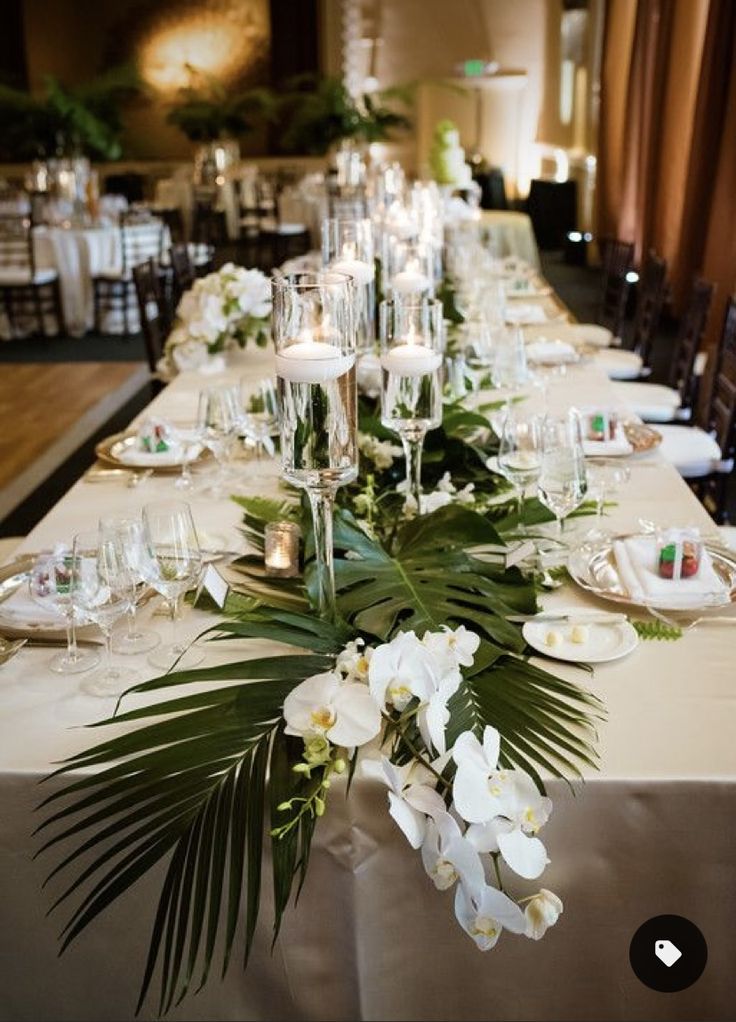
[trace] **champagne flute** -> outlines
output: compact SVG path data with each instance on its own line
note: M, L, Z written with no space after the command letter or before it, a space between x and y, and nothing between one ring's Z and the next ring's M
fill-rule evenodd
M135 580L127 559L122 536L111 533L103 535L99 531L76 534L73 543L71 581L71 595L73 604L84 616L99 627L105 639L106 663L103 669L84 680L81 688L88 694L104 698L118 695L137 680L137 675L114 666L112 658L112 632L114 625L128 613L135 600Z
M542 432L541 465L538 481L538 494L540 501L554 514L558 527L558 537L562 542L565 519L582 503L587 491L587 480L580 415L574 408L562 417L550 417L545 419Z
M105 516L100 521L99 527L101 540L105 541L109 539L122 545L125 559L133 580L134 594L127 616L127 627L124 633L114 637L112 648L114 652L129 655L149 652L161 643L159 634L151 629L138 627L136 622L137 606L146 589L142 574L143 542L143 532L141 519L121 516Z
M73 560L71 552L65 547L59 547L53 553L43 556L34 564L29 582L30 596L39 606L65 619L67 638L67 646L65 651L54 656L47 665L56 673L65 674L81 673L94 667L100 662L98 653L87 648L79 649L76 638L76 626L83 621L72 600L72 574Z
M144 580L167 600L171 622L171 638L169 643L161 646L150 655L149 661L153 666L168 670L175 665L182 669L198 666L204 655L198 650L181 644L177 638L177 624L182 596L198 584L202 572L203 558L190 507L187 503L179 501L162 501L145 505L142 514L142 554L140 567Z
M500 432L498 462L499 470L514 487L517 504L518 531L524 532L523 513L526 488L537 481L540 475L543 419L536 415L526 415L509 409L503 421Z
M406 462L408 494L416 501L417 513L421 513L421 463L424 441L427 431L438 428L442 420L442 392L441 373L443 361L443 332L442 303L436 300L422 299L413 301L383 300L379 309L382 377L381 398L381 423L397 433L402 441Z

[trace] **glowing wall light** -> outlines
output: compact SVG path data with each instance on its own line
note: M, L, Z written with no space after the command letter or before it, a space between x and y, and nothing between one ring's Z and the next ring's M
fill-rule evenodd
M152 27L139 49L139 62L144 80L163 93L198 84L192 75L214 76L224 82L242 73L267 44L269 32L268 13L264 0L256 0L246 3L240 2L223 2L183 9L178 14L171 14Z

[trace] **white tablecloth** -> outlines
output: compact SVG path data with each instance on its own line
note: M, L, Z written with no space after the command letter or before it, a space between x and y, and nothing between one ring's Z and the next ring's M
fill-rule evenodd
M539 254L530 217L525 213L514 211L492 210L482 210L481 215L481 223L491 229L498 248L497 254L499 257L516 256L524 260L536 269L540 268Z
M504 936L496 949L482 956L454 922L451 894L439 895L386 812L385 791L364 780L356 781L348 801L336 790L317 833L306 887L270 957L269 884L264 884L264 912L249 973L242 977L237 944L226 982L213 977L207 988L171 1013L172 1019L485 1019L726 1020L733 1017L734 875L736 868L736 694L733 678L734 627L700 626L676 642L643 642L629 658L597 667L592 677L566 664L553 669L602 696L609 716L600 726L601 765L573 795L562 783L549 785L556 809L543 836L552 861L543 883L562 897L566 911L540 943ZM62 960L56 959L55 924L43 918L54 891L39 892L49 861L31 861L33 809L41 794L36 784L53 763L99 738L76 726L105 714L111 705L79 694L80 677L55 677L44 667L49 652L29 649L0 670L0 895L3 913L0 941L0 1019L131 1019L161 877L150 878L99 918ZM677 994L654 993L637 981L628 964L628 943L641 922L660 914L684 914L700 927L710 947L706 972L692 988ZM672 524L713 525L674 470L654 453L631 461L632 478L610 520L613 526L634 529L640 516ZM94 525L101 513L133 511L148 500L178 495L171 479L158 478L133 491L119 484L77 483L25 541L24 548L32 551ZM610 384L594 366L580 366L550 388L552 406L610 399ZM229 544L238 544L238 510L231 502L194 498L194 518L207 533L223 532ZM194 414L202 376L180 375L155 401L156 414L177 418ZM225 375L258 379L272 369L270 354L246 351L242 365ZM261 642L207 651L212 661L262 654L270 647ZM592 600L571 585L542 600L544 604L591 605ZM190 612L183 625L193 636L212 620L201 612ZM254 493L268 492L273 484L243 473L243 484Z

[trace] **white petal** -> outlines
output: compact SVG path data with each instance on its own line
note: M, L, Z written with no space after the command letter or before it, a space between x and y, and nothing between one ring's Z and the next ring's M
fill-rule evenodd
M426 720L427 730L433 747L440 755L446 751L445 728L449 721L450 715L446 702L441 693L437 692L430 698L426 713Z
M327 732L330 741L337 745L352 747L362 745L376 737L381 729L381 713L380 708L366 687L357 683L346 683L341 685L333 700L336 717L335 723Z
M529 836L523 833L520 828L516 827L508 833L498 835L498 841L499 849L507 865L520 876L526 879L535 879L540 876L549 861L543 844L538 838Z
M485 876L482 862L477 852L465 837L458 832L443 849L443 854L454 866L461 882L472 895L478 895L482 889L485 882Z
M494 728L488 725L484 728L483 743L483 750L485 758L488 764L492 769L497 766L500 752L500 733Z
M340 680L337 675L329 672L307 678L293 689L287 696L284 702L283 714L287 724L286 733L300 735L315 729L311 717L312 711L331 707L333 699L340 685Z
M453 758L458 766L464 763L471 764L481 771L485 771L487 766L482 746L472 731L465 731L458 736L453 747L452 752Z
M499 817L482 824L471 824L466 831L466 837L479 853L494 853L499 851L498 842L498 834L507 833L515 826L509 821Z
M418 849L422 844L426 831L426 818L423 813L418 812L399 796L389 791L389 813L400 828L413 848Z
M403 792L403 798L414 808L424 814L435 818L442 815L447 815L444 801L436 790L424 784L410 784Z
M458 766L453 785L453 796L456 809L462 818L470 823L484 823L496 815L496 801L492 797L489 790L488 776L485 769L479 770L474 764L463 761Z
M525 931L526 923L524 915L518 905L504 893L492 886L486 885L483 890L479 906L479 912L498 920L504 927L512 932L520 934Z

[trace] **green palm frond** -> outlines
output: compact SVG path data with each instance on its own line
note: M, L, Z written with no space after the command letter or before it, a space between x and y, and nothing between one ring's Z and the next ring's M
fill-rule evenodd
M102 912L157 863L168 858L168 867L156 915L139 1004L139 1010L159 963L161 971L158 1011L165 1014L195 984L200 988L210 974L219 928L225 928L221 970L227 969L238 924L242 919L248 956L258 918L264 837L267 773L277 774L288 740L280 726L283 701L290 690L307 676L326 669L334 659L316 654L268 658L169 675L132 688L137 693L233 679L242 683L179 696L108 720L95 727L146 722L132 731L120 734L68 760L58 772L65 784L42 804L50 813L38 829L47 838L40 851L63 847L67 853L48 879L57 878L82 860L83 871L64 885L52 908L76 901L62 932L62 951ZM273 881L278 893L274 926L276 934L296 876L300 876L305 828L282 837L273 865Z

